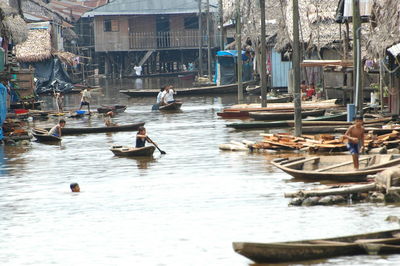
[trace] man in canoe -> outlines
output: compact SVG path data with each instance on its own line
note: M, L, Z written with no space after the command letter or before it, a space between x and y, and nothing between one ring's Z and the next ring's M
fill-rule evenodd
M66 121L64 119L60 119L58 124L52 127L49 132L48 134L53 136L60 137L61 137L62 133L62 128L65 127Z
M162 86L164 87L161 87L160 91L157 96L156 102L157 103L152 106L152 110L158 110L160 105L161 105L162 100L164 95L164 92L167 86Z
M350 126L343 137L343 138L348 140L348 142L347 147L352 155L353 159L354 168L359 170L359 157L360 147L362 152L364 149L364 136L363 117L361 116L356 116L354 125Z
M165 105L175 102L174 98L174 94L176 94L177 93L173 90L173 86L172 85L168 85L170 86L167 86L163 94L162 99L162 103Z

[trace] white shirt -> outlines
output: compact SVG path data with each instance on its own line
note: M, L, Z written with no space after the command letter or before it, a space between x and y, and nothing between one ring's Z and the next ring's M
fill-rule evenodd
M160 91L157 96L157 101L156 102L157 104L161 103L161 102L163 95L164 91Z
M91 97L90 93L86 88L82 93L81 103L82 102L89 102L89 101Z
M136 73L137 76L140 76L142 71L142 67L140 66L135 66L134 69Z
M168 94L167 92L164 99L164 103L165 101L166 103L170 101L174 101L174 97L173 96L175 92L173 91L175 90L169 89L169 90Z

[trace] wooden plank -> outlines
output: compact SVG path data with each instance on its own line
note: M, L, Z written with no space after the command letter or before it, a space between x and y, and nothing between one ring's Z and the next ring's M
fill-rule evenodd
M345 162L338 164L323 168L316 170L316 172L322 172L328 170L329 170L343 166L354 163L351 161L347 162ZM371 159L373 157L367 157L359 159L359 161L362 161L367 159Z
M319 157L310 157L312 158L308 158L298 161L297 161L283 165L286 167L288 167L300 164L311 161L317 161L321 158Z

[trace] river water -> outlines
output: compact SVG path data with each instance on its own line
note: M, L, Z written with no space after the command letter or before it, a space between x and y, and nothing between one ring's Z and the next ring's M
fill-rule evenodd
M149 136L168 154L162 155L156 150L152 159L117 158L108 150L112 144L134 145L136 131L107 134L93 134L63 137L62 145L48 145L34 142L29 146L1 146L0 211L0 265L237 265L248 265L252 263L232 250L232 241L270 242L329 237L397 228L397 224L388 223L384 219L389 215L399 215L398 207L393 205L373 204L348 204L340 206L289 207L282 193L317 186L317 183L293 182L289 176L270 165L269 161L279 155L271 154L220 151L217 145L232 140L260 140L259 131L236 131L225 127L227 121L217 117L216 113L224 107L236 103L235 95L185 97L181 113L150 112L154 99L130 99L117 91L132 85L132 80L121 82L107 82L105 90L92 92L94 105L117 103L129 105L127 111L113 119L119 124L145 121ZM374 256L343 257L307 263L317 265L400 265L400 254L386 257ZM101 125L103 120L95 115L90 118L67 119L67 126ZM65 102L69 110L79 105L79 95L68 95ZM79 182L82 193L71 193L69 187L70 182ZM33 126L47 126L58 122L56 117L44 122L35 122ZM46 106L51 109L52 99L45 97Z

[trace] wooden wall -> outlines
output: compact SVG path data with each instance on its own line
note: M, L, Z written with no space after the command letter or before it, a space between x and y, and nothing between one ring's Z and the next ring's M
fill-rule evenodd
M156 15L126 16L95 16L95 48L96 52L117 51L141 51L160 48L160 36L156 34ZM167 47L161 47L162 48L173 48L177 49L184 48L195 48L198 44L198 29L185 29L184 22L185 17L193 16L196 14L177 14L175 15L168 15L170 23L170 32L168 33L169 38ZM119 20L119 32L104 32L104 19L114 19ZM213 47L214 45L214 28L212 25L211 37ZM207 37L204 35L203 43L205 47L207 44ZM205 35L206 23L204 19L203 27Z

